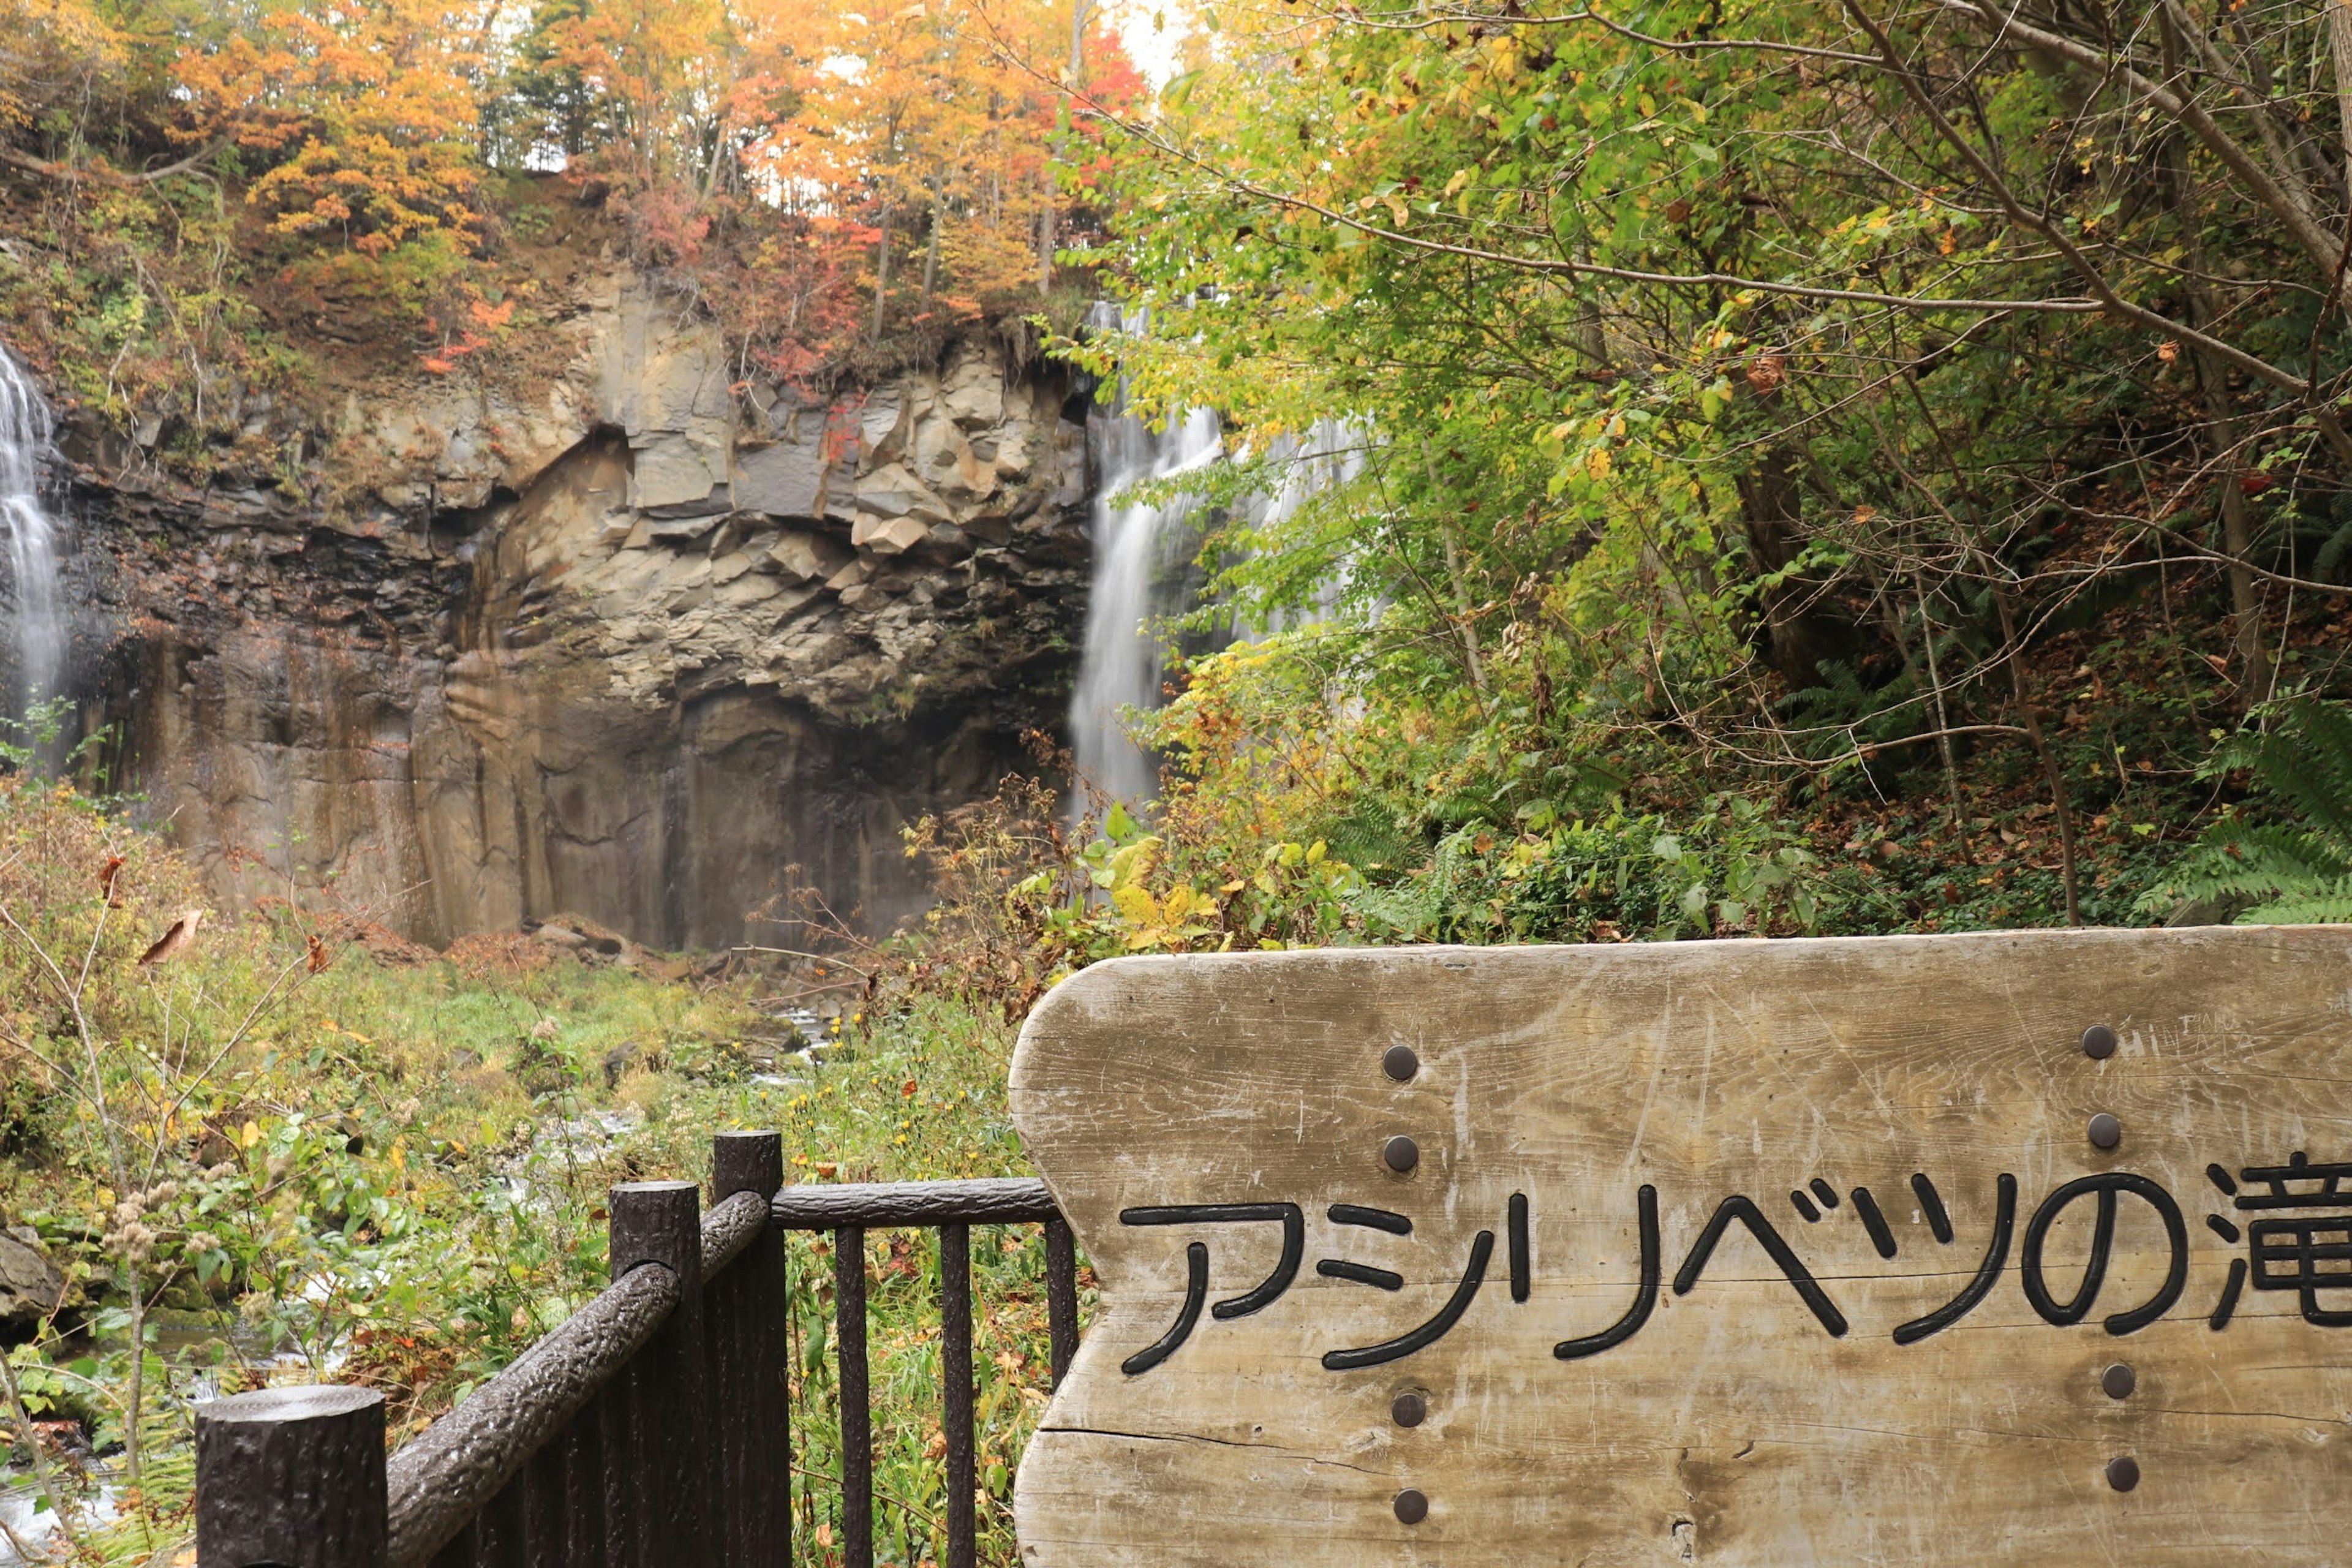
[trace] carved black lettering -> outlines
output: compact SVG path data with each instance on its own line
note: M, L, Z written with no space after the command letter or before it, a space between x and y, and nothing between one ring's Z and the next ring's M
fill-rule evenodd
M1177 1319L1167 1332L1153 1344L1126 1359L1121 1364L1123 1372L1129 1376L1139 1375L1163 1362L1186 1342L1195 1327L1207 1292L1209 1262L1209 1252L1205 1244L1196 1241L1187 1245L1188 1284L1186 1296Z
M1556 1345L1554 1354L1560 1360L1582 1359L1599 1353L1628 1340L1646 1322L1657 1301L1662 1276L1660 1226L1656 1188L1646 1184L1639 1189L1640 1273L1635 1301L1613 1326L1597 1334L1566 1341Z
M2244 1258L2231 1258L2223 1291L2208 1321L2210 1331L2219 1331L2226 1328L2234 1314L2247 1277L2248 1266Z
M2180 1208L2167 1190L2147 1178L2131 1173L2111 1172L2075 1179L2060 1186L2044 1201L2026 1227L2021 1259L2021 1282L2030 1303L2047 1322L2064 1327L2083 1321L2095 1300L2110 1260L2118 1194L2130 1193L2147 1201L2164 1221L2170 1250L2170 1264L2165 1282L2149 1300L2139 1307L2107 1316L2103 1324L2109 1334L2121 1337L2154 1322L2177 1302L2186 1285L2189 1256L2187 1228ZM2086 1194L2095 1195L2097 1205L2090 1255L2081 1284L2074 1297L2063 1303L2052 1297L2042 1269L2042 1247L2050 1227L2071 1203Z
M1328 1370L1338 1371L1358 1369L1400 1360L1439 1341L1456 1323L1476 1296L1491 1258L1495 1238L1491 1230L1481 1230L1475 1237L1464 1279L1444 1308L1431 1320L1408 1332L1379 1344L1327 1352L1321 1360Z
M1525 1303L1531 1294L1531 1246L1528 1201L1525 1194L1514 1193L1509 1198L1507 1206L1507 1230L1508 1240L1508 1266L1510 1298L1516 1303Z
M1677 1296L1689 1294L1726 1230L1735 1219L1745 1226L1832 1336L1843 1336L1848 1331L1847 1321L1759 1208L1744 1194L1734 1194L1722 1201L1675 1277L1674 1288Z
M1955 1239L1955 1233L1948 1213L1933 1183L1924 1173L1916 1173L1910 1178L1910 1184L1934 1236L1939 1244L1948 1245Z
M1225 1321L1262 1310L1284 1294L1294 1281L1304 1257L1304 1211L1295 1203L1260 1204L1192 1205L1132 1207L1120 1212L1121 1224L1139 1226L1264 1222L1279 1222L1283 1226L1282 1251L1273 1270L1260 1284L1242 1295L1215 1304L1211 1310L1213 1318Z
M1323 1259L1317 1263L1317 1273L1320 1276L1369 1285L1389 1291L1400 1291L1404 1282L1402 1275L1391 1271L1347 1260Z
M1898 1250L1896 1241L1876 1201L1866 1186L1856 1186L1851 1194L1857 1212L1881 1258L1891 1259L1896 1256Z
M1979 1267L1969 1284L1941 1309L1897 1327L1893 1337L1898 1346L1914 1343L1957 1323L1987 1297L2006 1264L2013 1232L2018 1203L2018 1184L2015 1176L2004 1172L1997 1178L1997 1209L1993 1235Z

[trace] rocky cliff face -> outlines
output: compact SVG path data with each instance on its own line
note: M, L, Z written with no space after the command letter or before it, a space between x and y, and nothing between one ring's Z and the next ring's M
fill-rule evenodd
M228 904L291 892L343 904L426 942L575 910L657 945L719 945L775 930L745 918L804 888L878 928L924 900L896 829L912 815L970 800L1022 761L1021 732L1058 722L1085 585L1086 439L1066 376L1052 366L1017 366L1001 343L963 342L937 367L820 403L735 374L718 332L643 278L615 271L580 279L562 341L538 345L540 376L407 376L352 392L331 418L252 402L237 448L202 488L172 476L151 455L172 433L163 415L121 434L78 423L67 446L79 480L83 669L97 672L92 717L121 726L121 769L200 861Z

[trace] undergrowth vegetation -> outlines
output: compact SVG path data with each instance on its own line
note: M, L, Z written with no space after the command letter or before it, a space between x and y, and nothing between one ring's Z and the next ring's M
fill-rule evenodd
M423 955L277 904L243 916L209 915L188 865L158 839L73 788L19 773L0 790L0 1211L58 1269L58 1294L15 1301L0 1391L23 1485L56 1504L60 1543L76 1562L190 1561L191 1401L272 1380L363 1381L387 1393L396 1436L412 1434L604 1286L604 1193L614 1181L706 1172L712 1131L753 1125L784 1130L793 1180L906 1179L1013 1173L1023 1168L1002 1095L1011 1030L937 997L873 1010L845 992L838 1036L810 1059L761 975L701 972L673 981L520 937L468 939L443 956ZM874 1236L877 1477L892 1560L911 1563L940 1550L937 1265L921 1237ZM1010 1562L1010 1469L1045 1395L1046 1342L1040 1239L1020 1229L975 1238L982 1456L992 1561ZM792 1245L802 1537L816 1553L837 1531L828 1243L802 1236Z

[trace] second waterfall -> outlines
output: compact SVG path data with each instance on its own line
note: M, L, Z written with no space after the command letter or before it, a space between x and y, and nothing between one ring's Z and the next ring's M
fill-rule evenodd
M1115 411L1096 421L1097 497L1094 504L1092 584L1070 727L1084 808L1119 802L1138 806L1156 795L1156 763L1129 735L1126 711L1158 706L1166 656L1155 622L1191 608L1193 500L1185 496L1121 505L1121 493L1140 481L1171 478L1214 463L1223 449L1220 421L1213 410L1195 409L1158 433L1127 413Z

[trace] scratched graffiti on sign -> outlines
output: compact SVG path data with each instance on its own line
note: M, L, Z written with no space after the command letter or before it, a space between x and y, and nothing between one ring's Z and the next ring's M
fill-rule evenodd
M1030 1020L1013 1066L1014 1121L1090 1259L1101 1292L1080 1353L1019 1470L1016 1521L1031 1568L1337 1568L1603 1563L2038 1563L2064 1560L2352 1567L2352 931L2027 933L1929 939L1277 954L1111 963L1066 981Z

